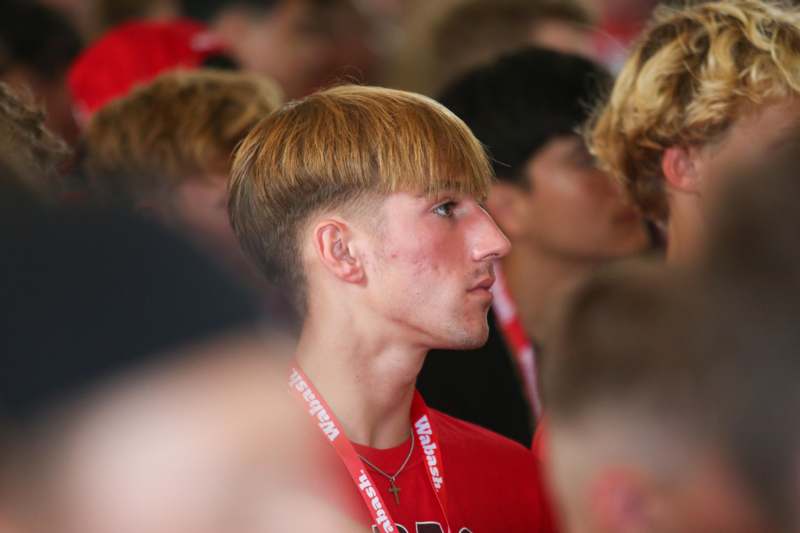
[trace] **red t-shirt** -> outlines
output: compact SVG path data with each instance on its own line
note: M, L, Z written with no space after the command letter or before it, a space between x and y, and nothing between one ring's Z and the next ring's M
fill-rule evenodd
M548 443L548 433L546 423L546 418L543 416L539 421L532 441L531 450L537 461L541 465L547 461ZM548 519L553 530L558 530L557 520L552 513L553 509L551 488L544 478L540 478L540 489L545 503L544 507L548 510Z
M537 425L536 430L531 445L531 449L536 458L541 462L545 462L545 457L547 446L546 439L547 441L547 431L544 417L542 417Z
M431 419L440 442L444 468L444 476L448 500L445 504L452 533L515 533L550 533L554 530L541 493L538 462L533 455L521 445L487 430L431 409ZM400 489L398 505L390 491L389 479L367 467L391 515L397 523L399 533L439 533L445 531L443 517L423 464L424 455L418 441L409 462L397 479L396 484ZM356 451L387 473L394 474L405 459L410 445L410 440L395 448L381 450L355 445ZM366 525L372 520L362 502L358 507L358 518ZM355 487L342 465L342 474L347 477L354 497L361 501Z

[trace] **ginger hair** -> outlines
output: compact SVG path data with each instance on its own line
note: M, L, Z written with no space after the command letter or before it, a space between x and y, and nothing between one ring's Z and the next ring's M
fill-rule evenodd
M647 217L664 221L669 215L661 164L664 151L671 146L702 146L719 140L730 128L740 114L772 102L795 96L800 92L800 10L785 3L755 0L727 0L689 3L681 7L662 6L656 10L650 23L638 41L610 93L596 110L585 129L587 144L603 168L623 184Z
M212 176L228 176L234 148L263 117L278 108L282 101L282 95L277 85L268 77L247 73L200 69L169 72L134 90L128 95L107 104L93 116L86 133L86 155L85 168L94 192L100 197L111 201L131 204L190 179L207 179Z
M244 248L268 277L272 277L294 292L295 303L302 312L305 308L305 276L300 250L300 232L312 215L330 209L348 209L364 203L379 202L381 196L400 191L434 195L447 190L485 199L491 183L492 172L484 149L463 122L439 103L418 94L385 88L345 85L322 91L287 105L264 119L250 133L238 149L234 160L230 187L229 210L233 227Z

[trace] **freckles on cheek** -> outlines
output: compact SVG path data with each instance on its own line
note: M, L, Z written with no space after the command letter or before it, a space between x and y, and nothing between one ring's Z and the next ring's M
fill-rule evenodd
M404 227L402 230L398 229L385 236L380 245L382 249L381 255L389 268L396 269L398 273L404 272L408 276L419 282L427 278L435 277L441 269L439 258L444 254L449 253L445 250L453 244L445 239L435 239L429 228Z
M447 249L451 244L447 242L436 242L423 238L416 241L413 252L409 254L409 260L414 265L417 272L422 275L438 274L441 270L442 266L440 260L443 254L448 255Z
M434 259L431 254L418 249L412 250L403 250L393 249L387 251L386 257L388 258L390 267L394 268L399 272L405 272L414 282L421 282L435 274L440 270L438 265L435 264Z
M431 263L430 258L419 258L412 263L414 279L418 281L422 281L434 277L439 273L439 269L438 265Z

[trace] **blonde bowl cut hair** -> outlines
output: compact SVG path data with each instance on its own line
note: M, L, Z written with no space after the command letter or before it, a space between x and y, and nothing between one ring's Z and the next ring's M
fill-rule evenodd
M427 97L404 91L376 87L345 85L325 90L286 105L260 122L240 145L234 159L230 185L229 208L232 225L243 247L267 275L291 290L297 307L303 313L306 308L306 283L300 244L300 233L313 215L327 210L379 205L381 197L396 192L409 192L433 196L447 190L483 199L487 196L493 175L484 149L465 124L442 105Z
M742 113L774 101L800 94L800 9L784 3L754 0L726 0L688 3L682 7L660 6L632 51L609 95L596 109L584 130L587 143L602 168L622 183L647 217L663 221L669 216L661 164L664 151L671 146L702 146L719 140Z
M188 180L203 180L215 176L228 176L235 147L262 118L279 107L283 101L283 95L277 84L265 76L249 73L208 69L171 71L105 105L92 117L85 135L85 168L93 192L101 199L129 204L148 199Z

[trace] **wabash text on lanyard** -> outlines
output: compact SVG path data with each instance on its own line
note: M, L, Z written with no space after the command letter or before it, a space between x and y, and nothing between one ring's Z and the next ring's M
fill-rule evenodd
M333 447L350 474L374 522L383 533L392 533L396 531L395 524L365 465L344 433L340 423L324 399L304 373L296 366L291 369L288 383L291 392L304 403L309 414ZM425 456L426 471L443 516L447 533L451 532L446 513L446 496L441 448L433 426L427 406L419 393L415 391L411 412L411 420L415 434Z
M538 375L537 360L534 346L524 329L515 303L507 287L500 265L496 263L494 267L496 280L491 290L493 294L493 309L507 345L511 348L516 365L525 390L526 396L533 412L534 421L538 422L541 415L541 402L538 387Z

